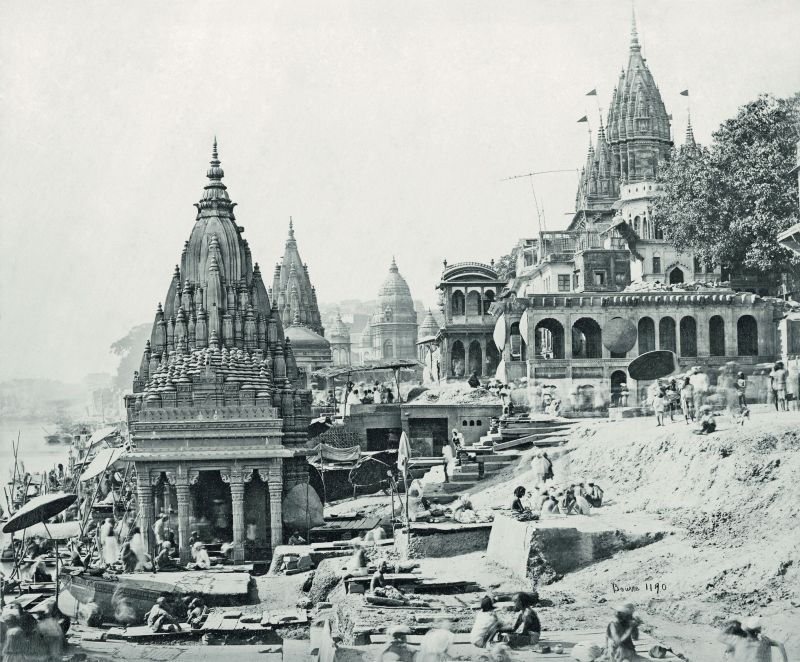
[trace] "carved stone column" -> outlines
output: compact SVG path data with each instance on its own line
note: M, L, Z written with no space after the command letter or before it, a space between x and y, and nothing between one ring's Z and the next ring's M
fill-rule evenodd
M271 548L273 555L276 548L283 543L282 499L283 491L282 460L276 458L269 468L268 482L270 511L270 538Z
M189 484L188 480L184 475L176 479L176 489L178 512L178 545L181 563L185 564L189 562L190 555L188 542L190 535L189 530L190 514L190 505Z
M233 552L233 557L236 562L244 559L244 546L245 532L244 509L244 476L241 470L233 469L228 478L231 494L232 518L233 542L234 547Z
M149 552L151 538L150 536L154 522L153 492L151 483L149 473L145 468L139 468L137 474L136 488L137 492L138 514L138 521L146 548Z

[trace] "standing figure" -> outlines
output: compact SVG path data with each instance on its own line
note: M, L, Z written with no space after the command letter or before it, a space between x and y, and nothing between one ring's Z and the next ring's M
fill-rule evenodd
M664 417L667 401L664 390L660 388L658 392L653 398L652 403L657 422L657 426L664 426Z
M695 417L694 402L694 388L688 376L684 381L680 391L680 398L682 411L687 425L689 424L690 420L693 422Z
M111 518L107 518L102 526L100 530L100 538L103 560L106 565L111 565L117 561L120 551L119 545L114 530L114 523Z
M787 371L785 370L782 362L779 361L774 364L773 370L770 374L771 386L773 393L776 411L787 411L787 403L786 399L787 387Z

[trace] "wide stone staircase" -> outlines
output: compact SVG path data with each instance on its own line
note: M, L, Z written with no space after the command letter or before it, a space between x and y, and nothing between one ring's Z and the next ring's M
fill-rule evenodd
M551 447L565 443L575 422L564 419L550 419L531 421L527 418L518 417L503 420L498 431L484 435L477 444L463 447L469 459L463 457L460 465L456 467L448 482L429 485L425 487L425 497L433 503L446 503L454 500L461 494L468 493L476 488L480 488L480 483L490 479L520 460L521 453L516 451L533 447ZM411 473L416 477L422 477L431 467L443 465L443 458L413 458L410 463Z

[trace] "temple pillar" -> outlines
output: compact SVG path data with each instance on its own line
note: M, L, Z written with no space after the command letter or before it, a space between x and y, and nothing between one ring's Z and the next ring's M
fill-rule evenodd
M151 540L150 536L154 522L153 492L148 470L140 467L137 471L137 478L136 483L138 510L138 521L146 550L150 551Z
M244 477L242 471L232 471L229 478L230 483L232 514L233 544L233 561L239 561L244 560L245 520L244 515Z
M274 554L276 548L283 544L282 498L283 494L283 483L282 460L276 458L269 467L268 478L269 501L270 507L270 534L271 552Z
M178 513L178 545L181 565L189 562L190 556L189 544L190 510L190 505L189 484L187 479L176 481L176 489Z

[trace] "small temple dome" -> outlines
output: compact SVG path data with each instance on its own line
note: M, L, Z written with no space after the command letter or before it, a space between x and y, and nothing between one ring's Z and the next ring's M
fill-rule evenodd
M373 323L388 322L416 322L416 313L414 309L414 303L407 282L399 272L395 259L393 258L390 266L389 273L384 281L378 294L379 302L378 309L373 317Z
M440 326L430 309L428 309L427 314L420 327L419 336L422 337L429 337L436 336L440 330Z
M293 325L285 328L285 336L289 339L294 350L298 351L302 349L312 349L329 350L329 342L323 337L310 328L302 325Z

